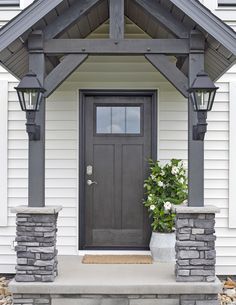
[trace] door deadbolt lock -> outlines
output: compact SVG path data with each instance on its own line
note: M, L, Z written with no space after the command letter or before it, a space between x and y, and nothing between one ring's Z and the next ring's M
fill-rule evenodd
M89 164L86 168L86 173L89 177L90 176L93 174L93 167L90 165Z

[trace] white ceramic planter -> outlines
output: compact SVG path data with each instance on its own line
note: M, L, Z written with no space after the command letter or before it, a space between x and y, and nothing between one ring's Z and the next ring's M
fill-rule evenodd
M150 242L150 248L153 259L156 262L174 262L175 260L175 249L176 237L175 232L173 233L164 233L152 232L152 234Z

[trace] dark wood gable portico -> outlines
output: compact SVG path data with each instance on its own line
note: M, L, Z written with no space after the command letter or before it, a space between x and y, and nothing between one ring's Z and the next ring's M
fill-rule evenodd
M2 65L20 79L30 70L34 72L46 90L45 98L52 94L61 83L91 55L142 55L175 86L184 97L188 98L187 90L194 80L198 72L205 70L213 80L217 79L236 61L236 33L227 26L196 0L72 0L36 0L9 23L0 30L0 58ZM36 123L41 125L41 141L29 141L29 206L45 206L45 200L45 164L45 100L36 118ZM202 206L204 202L203 186L204 180L204 145L202 141L193 141L192 130L197 120L196 113L193 112L192 105L189 99L188 110L188 124L189 138L188 143L189 191L189 206ZM125 27L124 22L125 16L135 23L150 36L150 39L125 39ZM108 39L91 39L85 38L94 30L109 18L110 33Z

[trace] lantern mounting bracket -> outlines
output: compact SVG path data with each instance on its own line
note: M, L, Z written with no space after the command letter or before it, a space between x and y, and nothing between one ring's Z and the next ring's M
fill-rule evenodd
M207 117L207 111L199 111L197 114L198 119L198 123L197 124L193 126L193 140L204 141L205 135L205 134L207 131L207 125L208 125L206 121Z
M40 139L40 126L35 123L35 114L37 114L33 111L27 111L26 114L27 123L26 124L26 130L28 134L29 138L29 141L39 141Z

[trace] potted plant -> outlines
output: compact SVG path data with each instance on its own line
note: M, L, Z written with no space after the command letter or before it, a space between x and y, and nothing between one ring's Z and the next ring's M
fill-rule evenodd
M175 216L173 206L186 202L187 196L187 188L188 190L187 182L186 171L181 160L174 159L162 166L159 161L155 161L150 160L150 175L145 181L144 187L147 195L146 199L144 202L145 207L147 207L151 218L152 218L152 230L153 230L150 243L150 248L154 261L165 262L175 260L175 234L174 230L175 224Z

